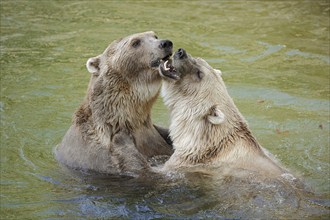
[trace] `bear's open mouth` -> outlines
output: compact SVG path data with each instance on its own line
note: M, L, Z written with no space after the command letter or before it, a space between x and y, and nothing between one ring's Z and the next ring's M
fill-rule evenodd
M150 64L150 65L152 68L156 68L160 66L158 65L162 65L160 64L162 63L170 59L171 59L172 53L171 51L170 53L165 56L166 57L161 58L157 58L157 59L152 61Z
M167 59L165 62L162 60L159 66L159 71L161 76L165 78L167 77L175 80L179 80L180 78L175 68L172 64L172 59Z
M173 60L170 59L166 60L163 64L163 66L165 71L176 72L176 70L172 65L172 61Z
M172 55L172 53L170 53L170 54L161 59L161 60L166 61L170 59Z

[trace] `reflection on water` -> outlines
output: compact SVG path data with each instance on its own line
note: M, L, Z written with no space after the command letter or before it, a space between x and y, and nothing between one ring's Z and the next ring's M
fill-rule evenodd
M167 2L153 1L142 2L108 1L87 2L73 1L1 1L0 73L1 87L0 111L1 117L1 190L0 195L1 219L39 219L58 218L71 219L124 217L133 219L166 218L282 218L287 219L328 218L330 209L329 94L329 1L315 1L288 1L266 2L220 1ZM153 29L160 37L171 39L176 49L180 47L185 48L195 56L204 57L213 67L221 69L230 94L250 125L251 129L261 144L270 151L288 168L305 182L305 187L282 180L263 182L222 174L220 169L217 177L198 172L188 173L184 176L170 175L165 177L154 174L139 178L100 175L69 170L61 166L55 161L52 150L60 141L70 124L72 114L83 98L87 87L89 76L84 64L88 58L100 54L112 40L134 33ZM159 99L153 109L153 121L166 127L169 122L167 110Z
M295 50L291 50L286 53L287 55L292 56L301 56L305 58L309 58L322 60L323 61L329 64L330 64L330 57L328 56L317 54L302 52L300 50L294 49Z
M283 45L271 45L267 43L263 42L259 42L257 43L266 47L264 52L255 56L254 56L247 58L242 58L241 61L252 62L256 61L270 55L279 51L283 48L285 48L285 46Z

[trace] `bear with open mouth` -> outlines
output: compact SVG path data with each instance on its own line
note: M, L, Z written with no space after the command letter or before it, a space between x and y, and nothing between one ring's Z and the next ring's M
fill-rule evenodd
M174 152L168 161L164 165L163 170L168 171L200 164L210 165L215 167L224 165L260 173L270 176L278 176L287 172L257 141L249 129L247 123L229 95L221 75L221 71L214 69L204 60L200 58L195 58L190 55L183 49L179 49L169 61L161 61L159 68L160 75L164 78L161 92L165 105L169 108L171 120L170 127L170 136L173 142Z
M162 80L158 72L158 66L172 55L173 43L169 40L159 39L154 32L150 31L131 35L114 41L98 56L88 59L86 66L91 75L86 96L74 115L72 124L55 150L56 158L63 164L77 169L90 170L102 173L136 175L144 172L149 169L148 159L160 155L171 155L173 151L167 130L154 125L151 120L151 109L158 96L161 86Z

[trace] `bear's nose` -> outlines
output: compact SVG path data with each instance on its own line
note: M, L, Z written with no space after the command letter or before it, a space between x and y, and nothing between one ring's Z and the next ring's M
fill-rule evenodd
M187 55L186 51L182 48L179 48L177 52L176 53L179 59L182 59L186 57Z
M173 44L170 40L162 40L160 43L160 48L163 48L161 49L166 48L172 48Z

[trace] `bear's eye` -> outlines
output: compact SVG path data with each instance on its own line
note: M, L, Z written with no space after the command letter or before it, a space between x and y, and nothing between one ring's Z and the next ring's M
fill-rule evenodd
M136 48L137 47L141 44L141 40L139 39L135 39L134 41L133 39L132 46L132 47Z
M155 35L154 38L157 39L158 39L158 36Z

